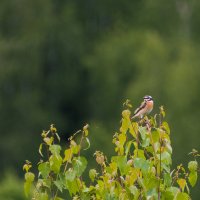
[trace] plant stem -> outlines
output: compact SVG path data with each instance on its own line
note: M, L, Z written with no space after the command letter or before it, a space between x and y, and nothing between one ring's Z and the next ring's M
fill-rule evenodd
M160 194L161 196L160 189L161 175L161 154L162 142L160 137L160 157L159 170L159 179L158 192L158 200L160 200Z
M162 144L162 140L160 136L160 133L159 135L160 149L160 155L159 170L159 178L158 193L158 200L160 200L161 195L160 190L161 175L161 162L162 164L161 160L161 156ZM161 127L162 119L162 117L160 113L159 115L159 129Z

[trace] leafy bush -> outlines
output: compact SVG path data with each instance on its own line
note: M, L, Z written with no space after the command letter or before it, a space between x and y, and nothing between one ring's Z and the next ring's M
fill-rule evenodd
M131 104L127 100L124 105L126 107L122 114L121 126L118 132L114 133L113 140L116 154L109 159L100 151L96 151L94 154L98 165L96 169L89 169L90 184L84 181L82 176L88 164L87 159L81 155L82 150L87 150L90 146L88 124L69 138L69 144L67 148L61 147L60 142L60 138L54 125L51 125L49 131L43 131L41 135L43 140L39 148L39 153L42 159L38 164L38 174L36 175L29 170L33 166L28 160L23 168L26 170L24 188L26 196L30 195L34 199L40 199L44 200L51 199L58 200L65 199L68 192L73 200L105 199L109 200L148 199L158 199L167 200L174 199L179 200L190 199L190 187L194 187L197 181L198 164L197 159L200 155L195 149L190 153L194 159L188 163L188 168L184 168L182 164L175 169L171 170L172 160L172 150L170 138L170 129L168 123L164 121L165 113L162 106L160 109L160 113L148 118L147 116L137 122L131 120Z

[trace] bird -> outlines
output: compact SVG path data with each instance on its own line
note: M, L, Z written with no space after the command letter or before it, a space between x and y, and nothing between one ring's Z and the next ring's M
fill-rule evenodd
M143 98L144 100L141 104L135 111L133 117L130 119L133 119L137 117L139 118L143 118L144 116L145 115L150 113L153 109L154 101L153 103L153 98L150 96L149 95L145 95Z

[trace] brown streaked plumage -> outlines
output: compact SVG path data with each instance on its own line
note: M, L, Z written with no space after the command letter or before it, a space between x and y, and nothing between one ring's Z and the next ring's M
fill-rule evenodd
M144 95L144 100L140 106L135 110L134 115L132 118L132 119L136 117L143 118L144 115L148 114L152 111L153 107L153 98L150 96L146 95L145 97Z

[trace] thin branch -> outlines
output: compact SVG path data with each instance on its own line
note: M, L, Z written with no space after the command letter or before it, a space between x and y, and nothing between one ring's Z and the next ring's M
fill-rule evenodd
M159 178L158 193L158 200L160 200L161 196L160 190L161 178L161 162L162 164L161 160L161 156L162 144L162 140L160 136L160 133L159 135L160 149L160 155L159 170ZM159 114L159 129L161 127L162 121L162 116L163 115Z

